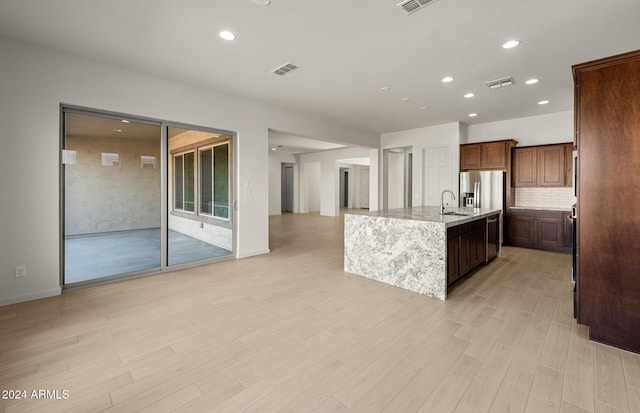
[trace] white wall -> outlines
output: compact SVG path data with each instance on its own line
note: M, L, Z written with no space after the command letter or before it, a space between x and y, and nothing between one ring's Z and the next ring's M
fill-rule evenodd
M269 152L269 215L281 215L282 211L282 206L281 189L282 183L281 179L282 171L281 163L289 163L296 164L296 158L292 153L283 151L270 151ZM297 206L295 201L298 185L296 185L297 178L294 169L294 212L296 212Z
M370 170L369 177L369 211L377 211L379 208L379 188L382 181L381 173L379 165L380 165L380 156L381 151L373 149L374 150L369 150L369 157L370 161L369 170Z
M461 137L465 132L465 128L458 122L451 123L390 133L381 134L381 149L411 147L413 155L413 166L412 170L413 180L412 185L413 189L412 200L412 206L428 205L424 199L425 177L425 170L424 154L426 149L435 148L449 147L451 162L449 168L449 174L441 179L440 187L451 189L456 193L459 185L459 146ZM387 172L382 167L381 177ZM378 190L382 193L383 188L379 185Z
M514 139L518 141L518 147L540 145L556 143L573 142L573 111L565 111L544 115L513 119L509 120L472 125L468 126L466 143L470 143L510 139Z
M308 164L313 163L320 163L321 172L320 191L320 213L324 216L339 216L339 162L341 159L362 158L368 158L371 153L370 149L354 147L306 154L300 154L300 162L301 166L300 171L301 176L300 180L303 186L308 182ZM306 200L311 192L316 192L311 188L301 188L300 212L311 212ZM378 185L376 177L375 185Z
M0 71L2 78L0 85L0 122L3 133L0 169L2 188L0 239L0 305L58 294L60 290L59 189L60 107L61 103L232 131L238 134L237 159L238 173L235 179L238 198L236 251L239 258L268 252L269 181L268 176L268 129L294 131L301 135L374 148L378 146L378 135L344 126L322 119L208 91L204 89L118 68L95 61L40 48L0 37ZM12 271L16 265L27 265L27 277L15 278Z
M322 174L321 167L322 166L320 162L308 162L305 166L308 200L308 212L317 212L321 211L321 197L322 187L321 178Z
M405 206L405 153L387 152L386 154L387 182L387 209L402 208Z

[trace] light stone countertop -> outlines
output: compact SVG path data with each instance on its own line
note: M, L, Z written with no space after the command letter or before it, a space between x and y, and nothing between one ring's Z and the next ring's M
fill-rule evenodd
M412 207L378 211L355 211L346 213L344 217L344 271L439 299L445 300L447 295L447 228L482 219L500 212L500 210L447 207L445 211L470 214L465 216L453 215L440 215L440 208L431 206Z
M445 212L451 212L470 214L466 216L452 215L440 215L440 207L434 206L418 206L418 207L373 211L363 211L347 212L347 214L362 215L373 217L432 222L445 224L445 228L462 224L499 213L502 211L493 209L473 208L445 207Z

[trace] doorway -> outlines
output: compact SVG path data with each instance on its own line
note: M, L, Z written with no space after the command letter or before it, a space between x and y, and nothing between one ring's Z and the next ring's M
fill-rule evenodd
M281 212L294 212L294 164L290 163L281 163Z
M80 286L161 271L171 266L192 264L233 256L234 230L232 203L232 148L235 135L213 131L170 126L160 121L137 118L127 115L100 112L63 106L61 113L61 279L63 286Z
M395 148L383 150L383 165L384 169L383 180L383 209L406 208L412 208L413 178L413 156L411 146L404 148Z
M341 167L339 170L340 177L339 200L339 206L345 208L349 208L349 169Z

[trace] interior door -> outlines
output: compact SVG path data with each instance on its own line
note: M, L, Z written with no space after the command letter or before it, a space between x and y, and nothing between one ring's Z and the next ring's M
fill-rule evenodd
M282 184L282 212L294 212L294 170L293 165L289 165L285 164L282 169L283 173Z

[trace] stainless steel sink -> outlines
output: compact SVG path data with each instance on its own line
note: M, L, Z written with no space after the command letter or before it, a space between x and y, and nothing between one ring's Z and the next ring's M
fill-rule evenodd
M452 211L448 211L441 214L441 215L445 215L462 216L471 216L474 214L468 213L464 213Z

